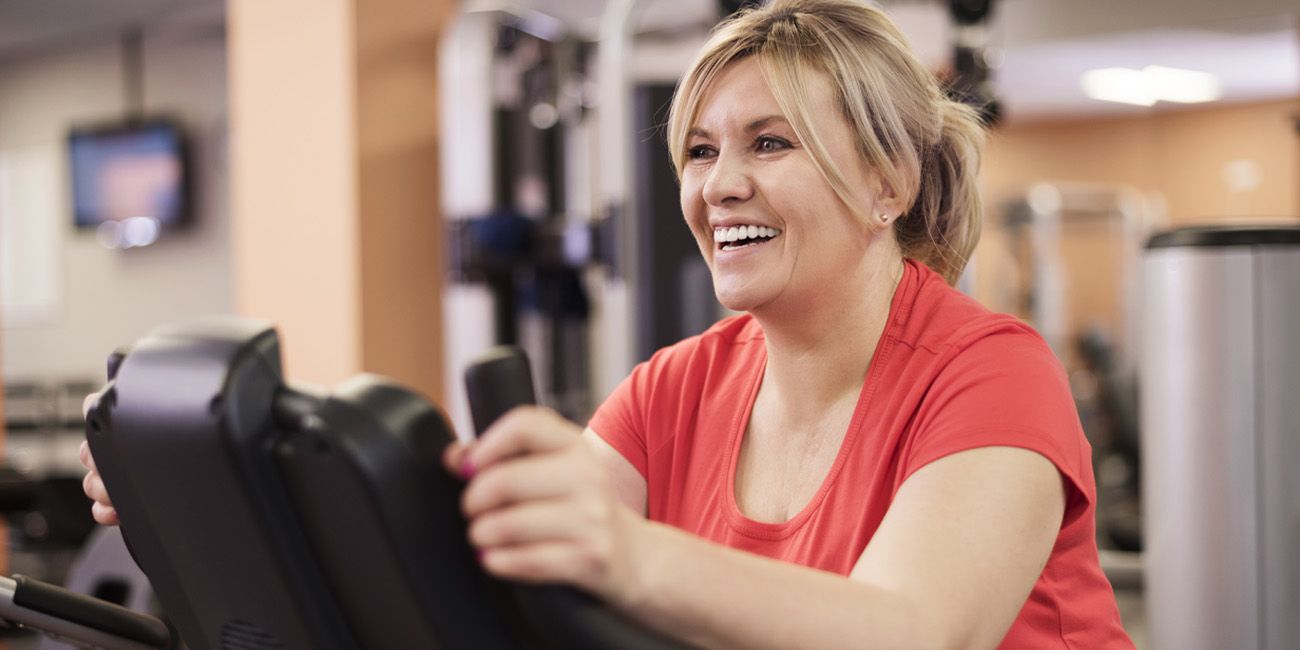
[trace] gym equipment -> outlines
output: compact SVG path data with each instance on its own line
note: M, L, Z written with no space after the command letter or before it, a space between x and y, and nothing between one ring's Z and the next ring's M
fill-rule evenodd
M1048 342L1066 369L1084 430L1092 446L1097 482L1097 526L1101 547L1133 553L1141 550L1140 453L1136 405L1138 392L1139 315L1143 299L1141 276L1142 245L1163 219L1158 202L1132 188L1103 184L1073 183L1037 183L1004 208L1002 221L987 233L984 244L1007 251L1005 258L985 257L977 270L981 287L999 289L988 301L993 310L1013 312L1032 323ZM1140 565L1140 557L1103 553L1103 568L1113 583L1118 583L1125 566Z
M441 452L454 439L443 415L422 397L377 377L360 375L326 396L284 385L276 332L266 323L223 317L161 327L109 360L109 383L87 414L87 437L119 515L128 549L149 579L179 637L193 650L224 649L320 648L328 650L430 648L681 648L630 624L592 598L571 589L514 585L483 573L468 542L458 502L464 485L442 467ZM497 362L470 372L481 427L515 403L532 400L526 371L512 380L508 371L523 362L517 357L497 355ZM146 647L100 644L110 648Z
M97 526L83 546L82 550L68 572L63 584L69 590L123 606L133 611L143 613L157 613L157 602L147 577L139 570L125 545L120 528L115 526ZM47 637L39 640L32 650L68 650L68 644L52 638ZM82 495L81 510L85 510L85 496Z
M22 575L0 576L0 619L13 626L41 631L53 639L83 646L119 650L140 650L171 647L171 635L165 624L152 617L142 615L112 603L92 598L73 591ZM0 512L7 517L26 512L29 517L42 499L42 492L48 489L44 481L35 480L8 466L0 468ZM81 515L87 514L83 495L76 511Z
M19 575L0 578L0 618L9 623L38 630L55 639L84 647L114 650L147 650L172 648L173 637L165 624L155 618L133 612L123 607Z
M665 119L658 103L646 107L641 84L652 79L671 88L681 71L664 52L694 50L719 17L714 3L686 3L669 13L646 11L646 0L610 0L549 15L526 3L464 3L449 23L439 57L443 117L458 127L443 134L441 204L447 223L450 269L444 293L444 314L457 314L444 325L444 367L454 373L492 345L517 341L529 350L537 369L538 390L548 405L579 420L587 418L599 397L610 393L651 350L699 331L719 317L703 265L677 268L679 240L685 238L690 259L699 260L687 231L654 206L661 196L639 197L647 185L664 181L671 214L678 211L676 182L667 163L642 157L643 149L664 156L661 139L649 136ZM507 260L520 274L518 285L532 283L531 269L541 269L538 309L524 309L498 268L477 266L471 238L472 220L513 205L536 220L539 250ZM448 413L459 431L472 429L457 377L447 376ZM668 273L668 302L645 303L653 279ZM532 189L534 210L509 199L513 189ZM562 251L566 268L556 268L554 255L545 255L548 240ZM593 308L573 309L573 298L582 292ZM647 241L646 232L670 232L667 250L658 236ZM517 83L501 85L503 75L515 75ZM673 292L682 285L690 288L685 299Z
M615 648L664 649L685 647L631 625L608 610L594 598L570 587L509 585L510 590L529 618L557 648ZM477 435L481 435L497 419L516 406L535 404L536 400L527 358L521 349L514 347L500 347L489 351L467 369L465 376L466 390Z
M1300 562L1295 554L1300 545L1300 472L1300 402L1294 392L1300 384L1300 350L1295 333L1300 316L1300 225L1181 228L1154 236L1146 245L1141 411L1147 607L1153 647L1189 650L1240 648L1275 650L1300 647Z

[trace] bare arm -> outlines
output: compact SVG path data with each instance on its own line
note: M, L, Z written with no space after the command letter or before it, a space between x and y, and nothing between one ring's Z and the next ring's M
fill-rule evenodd
M1062 522L1065 500L1061 476L1052 463L1034 452L1002 446L955 453L921 468L903 484L877 532L848 578L730 549L645 519L633 506L645 502L644 483L635 469L598 455L615 451L578 440L577 427L545 409L521 408L506 416L474 446L449 455L449 468L463 458L474 471L461 505L471 520L470 535L489 573L521 581L569 583L594 593L646 625L704 647L787 648L994 648L1017 616L1049 556Z
M583 433L583 438L592 448L608 475L613 488L620 502L644 517L647 513L647 491L646 480L630 462L591 428L586 428Z
M993 648L1000 642L1022 607L1049 556L1061 524L1065 502L1061 476L1044 457L1022 449L999 447L966 451L938 460L915 473L901 488L883 522L848 578L724 548L662 525L649 524L638 541L641 591L619 605L643 623L706 647L785 648Z

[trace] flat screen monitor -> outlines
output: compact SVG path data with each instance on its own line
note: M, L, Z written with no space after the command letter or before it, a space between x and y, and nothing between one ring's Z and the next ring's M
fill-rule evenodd
M186 143L182 129L173 121L153 118L73 130L69 136L75 226L99 229L100 233L135 234L124 241L126 247L151 243L160 231L174 228L188 221L190 198Z

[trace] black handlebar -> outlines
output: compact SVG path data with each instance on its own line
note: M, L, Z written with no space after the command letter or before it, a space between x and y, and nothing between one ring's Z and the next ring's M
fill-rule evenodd
M619 648L631 650L680 650L689 646L668 639L633 623L588 594L568 587L512 584L510 588L517 603L540 634L560 647L596 650L607 648ZM522 350L516 347L499 347L488 352L465 371L466 390L477 435L482 435L493 422L515 407L536 404L536 399L528 359Z
M0 618L19 625L39 630L53 638L72 642L83 646L113 650L166 650L174 647L173 635L165 623L154 617L138 613L127 608L21 575L0 578Z

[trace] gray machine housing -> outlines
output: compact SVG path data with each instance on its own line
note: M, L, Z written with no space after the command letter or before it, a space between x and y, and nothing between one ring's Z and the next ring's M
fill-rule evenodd
M1300 431L1300 335L1300 226L1184 228L1152 237L1145 253L1141 414L1148 612L1152 647L1185 650L1235 648L1282 650L1300 647Z

